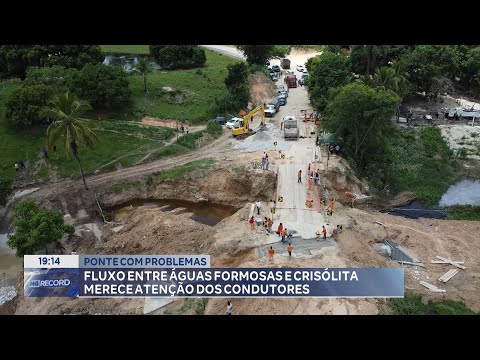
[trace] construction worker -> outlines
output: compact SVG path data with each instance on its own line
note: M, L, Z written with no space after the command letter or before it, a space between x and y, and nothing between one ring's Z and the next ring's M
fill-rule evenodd
M284 243L286 242L285 237L286 239L287 233L287 228L286 228L282 231L281 236L281 242Z
M260 215L261 203L262 202L258 201L256 203L257 214Z
M275 252L272 246L271 245L268 251L268 260L271 262L273 262L273 257Z
M277 228L277 233L280 237L281 236L283 229L283 225L284 224L280 223Z
M333 216L333 210L335 201L336 200L332 199L329 204L327 208L327 214L331 216L332 214Z
M249 220L250 227L253 232L254 228L254 217L253 214Z
M289 258L291 258L291 254L293 250L293 247L290 242L289 244L288 242L287 249L289 256Z
M322 226L322 230L323 238L325 241L327 237L326 238L327 231L325 227L326 226Z
M311 175L308 180L308 189L311 190L312 190L313 181L313 177Z
M233 313L233 306L229 300L227 303L226 315L232 315Z
M302 175L302 171L301 169L299 170L297 176L298 174L298 183L301 183L302 181L301 179Z
M272 233L272 229L273 221L270 219L268 219L267 224L267 230L270 234Z

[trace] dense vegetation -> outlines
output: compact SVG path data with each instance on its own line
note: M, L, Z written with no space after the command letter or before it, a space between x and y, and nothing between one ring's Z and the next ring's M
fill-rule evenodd
M7 242L8 246L16 250L16 256L21 257L27 254L33 254L37 251L45 249L47 245L62 238L65 233L70 234L74 234L74 227L71 225L65 225L62 212L58 211L48 211L40 209L34 202L28 200L17 203L14 207L12 220L15 230L15 234L11 236Z
M389 300L389 305L395 315L475 315L476 313L470 309L462 302L450 300L434 301L430 300L426 304L422 302L422 296L418 294L406 293L404 298L392 299Z
M204 66L206 59L205 50L197 45L150 45L150 54L160 66L171 69L184 69L195 68Z
M454 155L443 139L438 128L429 127L419 130L398 130L393 125L393 120L402 99L417 92L424 92L427 97L433 98L454 88L478 95L480 88L480 47L475 46L391 45L380 46L374 45L334 46L328 45L321 56L309 59L306 65L310 75L307 82L311 102L315 108L324 111L322 126L342 140L345 156L360 175L367 178L375 191L391 193L407 190L414 191L423 205L432 205L438 202L441 196L456 179Z
M215 106L215 112L219 114L230 112L236 113L241 109L246 108L250 95L248 80L249 71L247 65L243 62L236 62L238 63L231 64L227 66L228 74L224 82L229 92L223 96L216 99Z

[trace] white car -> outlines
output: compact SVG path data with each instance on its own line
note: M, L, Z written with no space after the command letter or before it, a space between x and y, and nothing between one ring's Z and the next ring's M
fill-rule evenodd
M244 119L240 118L234 117L225 124L226 128L230 129L239 127L239 122Z
M305 69L304 65L298 65L297 64L296 69L298 72L302 72L306 70Z
M264 111L266 117L271 117L275 115L276 111L276 109L274 105L267 105Z

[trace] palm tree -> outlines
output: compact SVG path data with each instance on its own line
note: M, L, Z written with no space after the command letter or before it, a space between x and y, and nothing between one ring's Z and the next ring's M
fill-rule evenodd
M147 93L147 75L152 71L152 67L145 57L141 57L138 62L136 66L136 70L143 75L144 83L144 92Z
M78 149L79 144L83 144L93 149L94 148L97 137L93 130L96 126L92 121L80 118L83 113L91 108L89 104L83 101L78 100L67 92L56 96L51 103L51 107L43 110L44 115L54 119L54 122L47 128L47 148L52 148L60 138L63 138L67 155L73 155L79 167L84 185L86 190L88 190L80 160Z
M382 67L376 70L374 75L373 80L376 86L385 90L390 90L394 92L401 97L407 94L410 85L404 74L405 74L403 67L400 63L396 62L390 67Z

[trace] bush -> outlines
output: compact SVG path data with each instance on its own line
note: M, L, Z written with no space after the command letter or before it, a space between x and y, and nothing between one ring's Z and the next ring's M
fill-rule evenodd
M464 205L456 205L450 206L447 210L448 218L452 220L463 220L480 221L480 206Z
M30 126L41 119L40 114L41 109L48 104L48 102L53 93L53 89L49 86L41 84L35 84L33 85L25 85L20 88L13 91L8 98L6 105L6 113L5 115L10 124L17 127L25 127Z
M0 205L5 205L8 197L11 192L11 188L12 182L11 180L0 179Z
M15 234L9 238L7 242L8 246L16 250L16 256L21 257L27 254L34 254L35 252L46 248L49 243L60 240L65 233L70 235L74 233L74 227L71 225L65 225L63 214L59 211L48 211L40 209L34 202L27 200L18 203L14 206L12 220L15 230Z
M102 64L87 64L83 69L76 73L72 80L71 90L80 98L89 102L94 107L100 107L111 106L118 107L127 105L131 94L127 74L121 69L112 67Z
M204 65L206 61L206 57L204 49L196 45L150 45L150 54L160 66L172 69L176 69L180 68L185 69L205 66Z
M422 297L420 294L406 293L404 298L393 299L389 300L389 304L395 315L475 315L475 312L470 309L462 302L450 300L436 301L429 301L426 305L422 301Z

